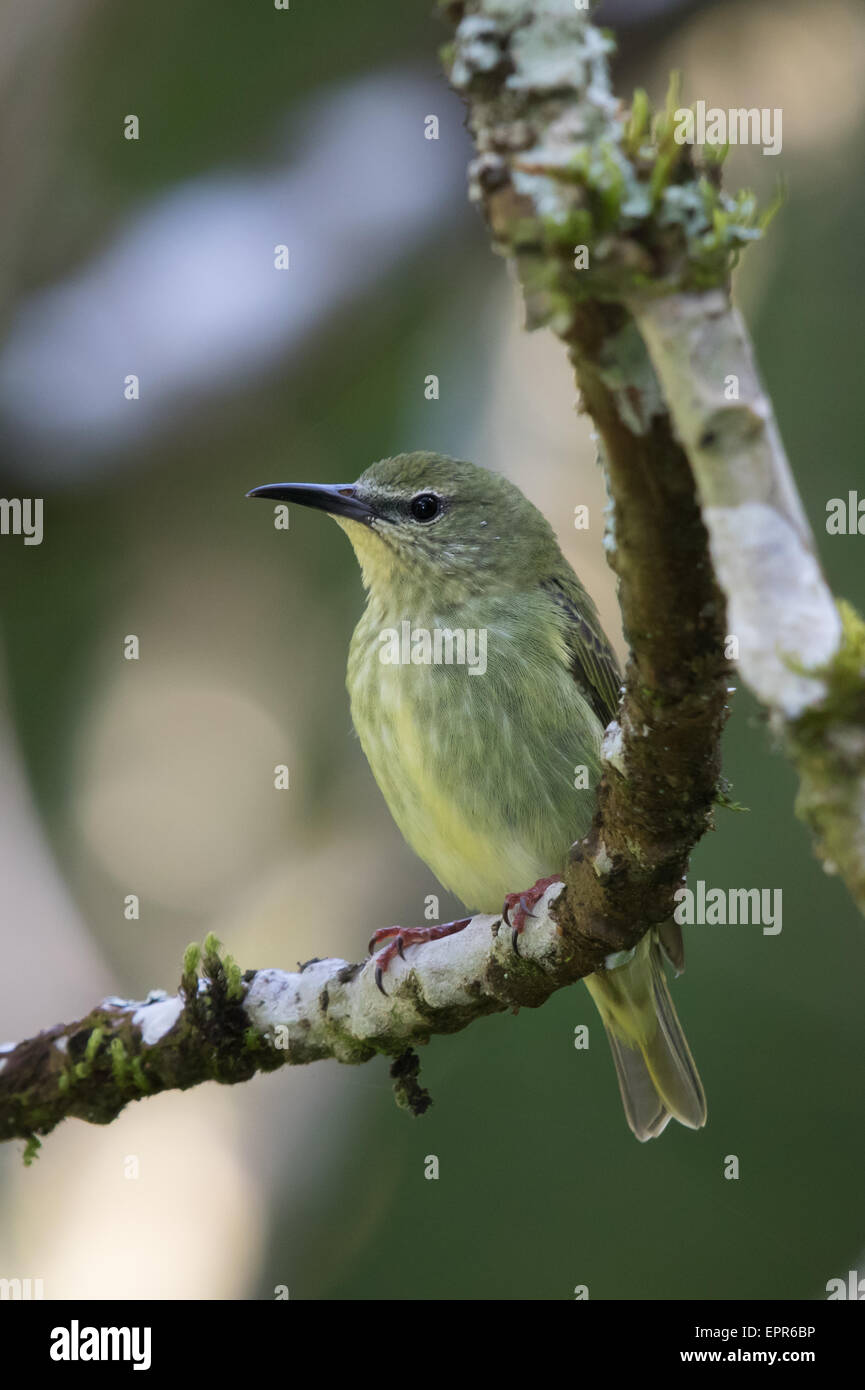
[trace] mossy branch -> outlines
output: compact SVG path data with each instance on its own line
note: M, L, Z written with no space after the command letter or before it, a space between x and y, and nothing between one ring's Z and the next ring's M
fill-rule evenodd
M391 1071L397 1103L420 1115L431 1101L419 1082L415 1049L436 1034L450 1034L491 1013L543 1004L551 994L602 964L607 950L601 941L574 943L551 913L562 884L550 887L515 952L510 931L492 916L476 916L460 934L407 951L407 960L395 959L386 974L386 995L377 986L375 960L353 965L341 959L313 960L292 973L273 969L242 972L214 938L187 948L178 993L151 992L144 1001L105 998L83 1019L56 1026L31 1039L0 1047L0 1141L26 1139L25 1161L31 1160L42 1137L70 1116L100 1125L112 1122L131 1101L212 1081L230 1085L286 1065L302 1065L330 1058L345 1064L362 1064L380 1055L394 1059Z

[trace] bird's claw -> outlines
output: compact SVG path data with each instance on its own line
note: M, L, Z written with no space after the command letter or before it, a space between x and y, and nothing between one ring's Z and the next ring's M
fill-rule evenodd
M547 889L554 883L561 882L560 876L556 875L540 879L529 889L519 893L506 894L502 911L502 919L511 930L512 947L516 955L520 954L518 943L519 937L525 928L527 919L537 916L532 910L542 898ZM510 918L513 911L513 920Z
M394 955L398 953L401 958L405 959L402 929L398 927L390 927L376 930L370 939L368 947L370 955L381 942L392 938L377 960L375 972L375 982L378 989L386 996L383 984L383 975Z
M397 926L391 926L393 927L377 929L370 938L368 945L368 951L371 955L379 944L390 937L399 936L401 928Z
M396 955L405 961L405 947L423 944L430 941L437 940L462 930L471 919L467 918L452 922L419 928L407 928L393 927L380 929L373 933L369 943L370 954L381 941L392 938L381 952L377 960L374 975L377 988L386 995L382 978Z

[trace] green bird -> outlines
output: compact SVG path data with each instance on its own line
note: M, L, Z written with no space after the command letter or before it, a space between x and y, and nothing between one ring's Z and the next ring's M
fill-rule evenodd
M571 844L586 834L592 819L604 728L616 716L622 679L591 598L561 552L550 524L513 483L499 474L430 452L415 452L377 462L349 485L278 484L255 488L250 495L322 509L345 529L360 564L368 602L351 641L347 677L353 722L373 774L406 841L471 912L503 913L515 940L547 885L562 874ZM628 1123L640 1141L659 1135L671 1117L694 1129L707 1119L703 1089L666 984L660 945L681 966L681 938L670 925L645 934L629 961L584 979L607 1030ZM435 927L378 931L371 944L394 937L378 958L378 984L396 952L463 928L468 919ZM522 882L536 885L525 893L511 891Z

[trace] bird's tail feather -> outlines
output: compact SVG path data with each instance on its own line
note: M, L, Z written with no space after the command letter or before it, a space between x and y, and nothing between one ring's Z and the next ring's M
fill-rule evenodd
M670 995L655 932L650 932L640 941L633 959L624 966L587 977L585 982L600 1012L609 1039L627 1120L632 1130L640 1141L658 1136L672 1117L689 1128L701 1128L706 1121L706 1104L702 1085Z

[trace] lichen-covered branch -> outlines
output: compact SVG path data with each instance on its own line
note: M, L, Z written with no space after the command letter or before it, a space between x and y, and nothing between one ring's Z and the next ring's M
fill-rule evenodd
M430 1100L419 1084L413 1049L435 1034L449 1034L490 1013L542 1004L553 992L604 961L604 946L595 943L578 959L549 910L562 885L549 888L515 953L509 930L496 917L476 916L460 934L407 951L407 960L394 959L385 978L386 994L377 986L374 960L355 965L336 958L310 961L293 974L272 968L242 973L214 939L188 950L178 993L153 992L144 1000L103 999L85 1018L48 1029L32 1039L0 1045L0 1141L21 1138L38 1147L35 1136L47 1134L65 1118L74 1117L93 1123L110 1123L131 1101L212 1081L229 1084L246 1081L256 1073L328 1059L359 1065L381 1054L395 1058L391 1073L398 1102L421 1114Z
M696 479L716 572L728 599L730 635L737 641L740 674L771 713L801 780L796 808L815 832L818 851L829 869L840 873L861 910L865 913L865 626L848 605L836 605L820 568L813 537L794 483L770 401L760 383L746 328L725 291L718 290L634 301L633 310L662 383L678 433L687 450Z

